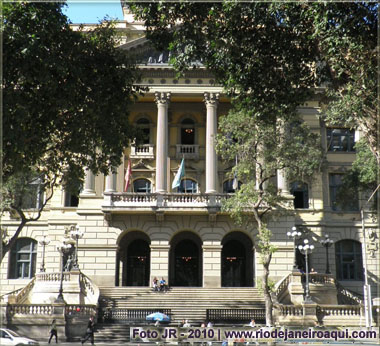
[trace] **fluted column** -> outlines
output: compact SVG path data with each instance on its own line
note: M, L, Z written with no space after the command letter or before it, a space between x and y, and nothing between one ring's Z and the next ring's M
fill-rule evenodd
M204 99L207 111L206 126L206 189L206 193L217 193L217 155L215 149L215 143L214 143L217 132L217 109L219 97L219 94L204 92Z
M82 192L83 195L94 195L95 193L95 177L92 171L88 169L86 169L85 173L85 177L84 188Z
M116 180L117 176L116 172L114 172L113 173L112 168L110 168L109 173L106 178L106 181L105 188L104 192L115 192L116 190Z
M288 186L288 181L284 170L283 169L277 171L277 185L279 190L281 190L282 194L289 195L290 193Z
M167 192L167 173L168 169L167 165L168 149L168 109L170 101L170 93L163 93L155 92L155 99L157 106L158 110L157 119L157 131L156 154L156 192L161 193Z

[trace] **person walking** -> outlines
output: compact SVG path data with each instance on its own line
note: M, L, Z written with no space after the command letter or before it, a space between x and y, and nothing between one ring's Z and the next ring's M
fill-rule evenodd
M82 345L88 340L90 339L91 343L91 345L94 345L94 318L92 315L89 319L87 327L85 336L81 343L82 343Z
M52 337L55 336L56 343L58 343L57 331L56 320L57 319L53 319L52 324L51 322L50 333L50 337L48 343L50 344Z

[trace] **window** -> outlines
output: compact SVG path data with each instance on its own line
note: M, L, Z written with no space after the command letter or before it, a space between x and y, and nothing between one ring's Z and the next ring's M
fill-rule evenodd
M354 147L355 143L354 136L354 130L338 128L327 128L327 143L328 151L354 152L355 151Z
M358 196L356 188L352 186L348 187L343 185L343 180L344 174L330 174L329 179L330 201L332 210L337 211L358 211Z
M133 190L134 192L143 193L151 193L151 183L149 180L145 179L138 179L133 182Z
M67 207L78 207L79 203L79 193L72 193L68 191L65 191L64 196L64 206Z
M40 178L36 178L28 184L27 188L25 192L22 197L22 201L21 205L23 209L36 209L40 208L43 202L43 193L41 185L42 185L42 182Z
M232 179L225 181L223 184L223 193L235 193L235 189L233 187L233 179ZM238 182L238 187L239 189L242 183L240 182Z
M336 269L337 275L338 280L363 280L362 250L359 242L352 240L343 240L336 242L335 246L336 262Z
M290 191L293 196L294 196L294 208L297 209L305 209L309 208L309 206L308 185L306 183L298 182L292 182Z
M19 238L16 242L12 248L10 252L10 264L9 277L10 279L25 278L31 278L35 275L36 267L37 243L35 240L28 238Z
M181 144L186 145L194 145L195 143L195 130L194 121L191 119L187 118L182 121L181 126Z
M183 193L197 193L197 182L189 179L183 179L181 182L179 187L178 188L178 192Z
M137 122L137 127L140 129L142 136L141 144L150 144L150 122L148 119L144 118L140 118Z

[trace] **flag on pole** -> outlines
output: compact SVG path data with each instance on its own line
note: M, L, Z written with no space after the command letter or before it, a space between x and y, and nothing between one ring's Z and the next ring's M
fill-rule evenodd
M131 166L131 161L129 158L127 169L125 175L125 183L124 192L127 192L127 190L131 182L132 169Z
M173 181L172 185L172 189L173 189L180 186L181 180L184 177L185 173L185 165L184 158L183 158L180 165L179 169Z
M237 176L236 167L235 168L234 177L232 187L235 191L238 189L238 181ZM237 166L238 161L237 160L237 155L235 156L236 166Z
M235 171L234 176L232 187L235 191L238 189L238 181L236 172Z

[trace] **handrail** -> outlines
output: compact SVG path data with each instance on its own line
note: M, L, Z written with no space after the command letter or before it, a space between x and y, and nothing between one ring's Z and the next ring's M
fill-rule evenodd
M363 304L363 295L362 295L351 290L346 288L337 281L339 280L335 280L335 284L337 289L338 301L339 303L339 298L343 303L347 303L350 305L354 305Z
M20 288L19 288L10 292L6 293L2 295L0 295L0 301L3 300L3 299L5 296L14 295L14 294L19 292L25 288L26 287L22 287Z
M86 292L90 292L93 297L95 303L97 305L100 294L99 288L95 285L93 283L90 278L81 272L80 275L80 279L81 287L83 284L83 286L86 291Z
M288 273L288 274L275 284L274 292L274 296L277 298L283 293L288 286L290 282L292 274L293 273Z

